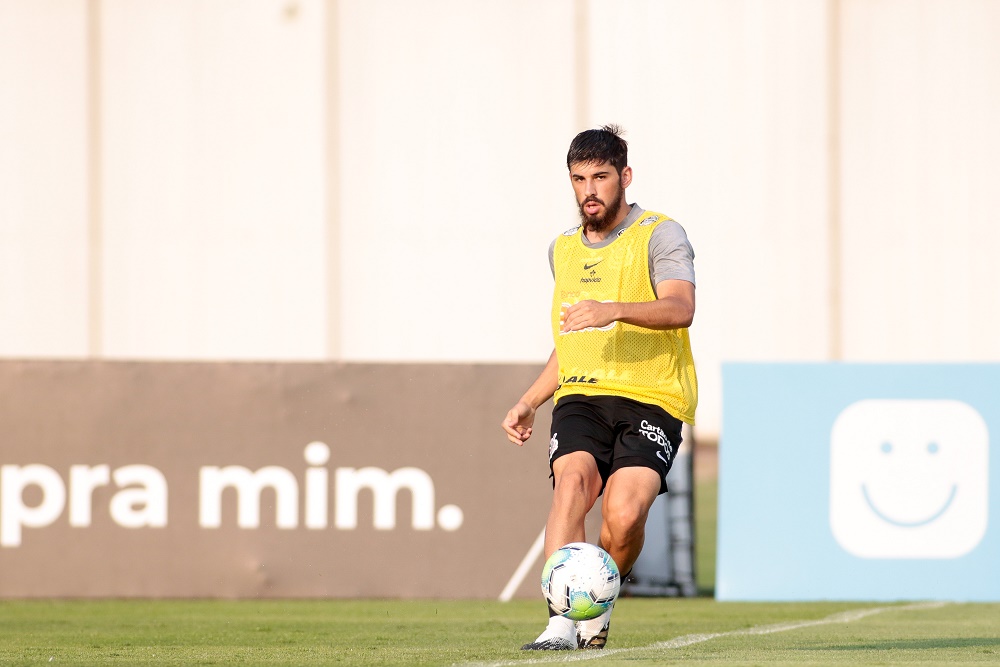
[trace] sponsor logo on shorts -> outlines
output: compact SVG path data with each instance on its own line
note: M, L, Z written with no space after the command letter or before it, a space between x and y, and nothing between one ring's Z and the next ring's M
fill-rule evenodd
M666 435L665 431L661 428L643 419L640 425L640 432L648 439L660 445L660 446L669 447L670 442Z
M552 434L549 445L549 460L551 461L555 452L558 448L557 432Z
M671 465L672 454L670 441L663 429L651 423L644 419L640 424L640 433L648 439L661 447L663 451L657 451L656 454L668 467Z

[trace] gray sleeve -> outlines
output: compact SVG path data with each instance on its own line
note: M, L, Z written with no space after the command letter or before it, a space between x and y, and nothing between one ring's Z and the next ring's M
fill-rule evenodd
M649 265L654 291L656 285L665 280L676 279L685 280L695 285L694 258L694 252L683 227L675 221L669 219L657 225L651 236L649 248Z
M557 239L554 239L549 246L548 251L548 257L550 268L553 278L555 277L554 258L554 250Z

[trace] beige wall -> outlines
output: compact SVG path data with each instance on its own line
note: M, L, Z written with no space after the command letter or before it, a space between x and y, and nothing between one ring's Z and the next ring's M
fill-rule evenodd
M108 1L101 2L102 188L103 212L102 355L110 357L320 359L325 353L325 245L324 190L323 3L298 2L293 13L288 2Z
M88 348L88 159L85 4L68 0L43 0L39 2L16 2L0 1L0 356L86 355Z
M580 129L613 120L626 126L636 175L629 198L682 221L697 251L699 312L692 333L703 386L699 431L705 439L717 436L721 419L720 364L728 360L998 360L997 225L1000 94L1000 6L988 0L850 0L547 2L468 3L457 0L90 1L0 0L0 355L9 357L490 362L539 362L548 354L546 245L576 217L562 162L569 139Z
M995 258L1000 245L1000 125L1000 2L871 2L845 2L843 73L842 149L844 280L844 353L857 360L1000 360L1000 265Z
M340 1L339 39L341 175L339 209L340 353L347 359L502 361L522 359L544 361L552 344L548 321L551 278L545 253L552 237L572 224L571 193L561 161L574 130L573 3L567 0L539 3L532 0L475 4L459 0L408 2L378 0L371 2Z

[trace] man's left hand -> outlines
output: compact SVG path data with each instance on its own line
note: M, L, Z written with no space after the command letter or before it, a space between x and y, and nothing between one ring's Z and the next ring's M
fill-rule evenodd
M597 328L604 327L615 321L615 302L601 302L594 300L583 300L571 306L562 312L560 330L564 333L583 330L589 328Z

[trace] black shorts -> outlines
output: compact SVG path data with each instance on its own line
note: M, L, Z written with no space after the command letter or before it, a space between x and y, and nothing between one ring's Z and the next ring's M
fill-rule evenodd
M570 452L583 451L590 453L596 461L602 480L602 490L611 474L621 468L638 466L655 470L661 478L660 494L667 491L666 478L681 442L682 422L657 406L621 397L570 395L560 398L552 413L549 458L550 474L554 460Z

